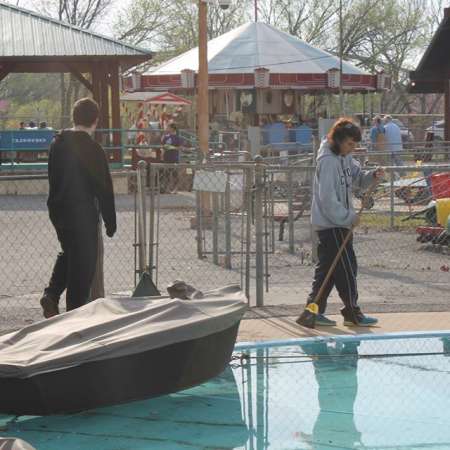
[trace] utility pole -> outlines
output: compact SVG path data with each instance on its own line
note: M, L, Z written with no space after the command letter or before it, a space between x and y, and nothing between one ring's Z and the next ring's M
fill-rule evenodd
M339 56L340 62L339 60L340 68L339 66L340 73L339 94L340 116L345 115L344 100L343 89L343 21L342 0L340 0L339 3Z
M200 150L205 158L207 156L209 148L209 116L208 93L208 71L207 38L207 13L208 9L206 0L199 0L198 4L199 12L199 59L198 82L198 105L197 103L198 117L197 123L198 127L199 143Z
M258 0L254 0L254 4L255 18L255 23L258 22Z

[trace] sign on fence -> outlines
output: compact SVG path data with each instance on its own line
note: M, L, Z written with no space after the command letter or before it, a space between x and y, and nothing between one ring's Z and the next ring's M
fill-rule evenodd
M14 130L0 131L0 150L33 150L37 151L48 150L55 134L55 130L41 130L38 129L34 130Z
M215 171L197 170L194 177L193 189L197 191L224 193L227 185L227 176L229 180L230 191L242 191L243 187L243 178L242 174L233 174L229 175L222 171Z

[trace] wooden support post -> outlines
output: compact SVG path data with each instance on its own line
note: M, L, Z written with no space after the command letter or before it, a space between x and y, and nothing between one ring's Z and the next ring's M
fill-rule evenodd
M0 82L8 76L13 70L16 65L17 64L11 63L8 63L4 64L0 64Z
M97 67L93 67L91 74L92 74L92 85L93 87L92 91L94 100L100 105L101 101L100 96L100 84L98 69Z
M93 92L93 85L89 80L85 78L83 74L70 64L66 64L66 66L72 75L82 84L90 91Z
M100 75L97 64L95 64L94 66L93 64L91 75L92 73L92 81L93 91L92 89L93 98L99 105L100 109L101 107L101 100L100 79ZM95 135L95 139L96 141L101 143L102 142L101 137L101 133L96 132ZM99 125L97 126L101 127L101 116L99 119Z
M10 73L10 71L8 70L1 70L0 73L0 82L7 77Z
M101 128L107 129L111 127L109 121L110 117L109 110L109 73L107 64L102 64L101 69L100 83L101 99L100 113L101 119Z
M111 102L112 124L113 129L121 129L120 104L120 98L119 67L118 63L114 63L110 65L110 72L111 76L110 80L111 90ZM120 147L120 150L114 150L114 159L119 162L123 162L122 141L122 133L118 131L113 133L113 143L114 147Z
M445 86L444 87L445 98L444 115L445 126L444 133L444 140L449 142L450 138L450 80L448 79L444 81Z

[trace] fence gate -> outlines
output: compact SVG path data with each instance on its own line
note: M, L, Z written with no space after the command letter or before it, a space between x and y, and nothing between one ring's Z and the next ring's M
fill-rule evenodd
M250 268L252 256L252 217L251 213L253 177L253 166L245 164L216 163L208 165L180 164L158 164L149 164L147 182L149 212L148 225L148 264L153 280L161 292L165 291L166 286L175 280L182 280L203 291L210 290L230 284L238 284L250 295Z

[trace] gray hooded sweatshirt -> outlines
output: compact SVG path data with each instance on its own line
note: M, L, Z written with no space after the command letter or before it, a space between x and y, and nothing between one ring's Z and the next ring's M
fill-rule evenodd
M319 230L334 228L346 228L350 229L357 216L353 206L352 195L352 189L367 189L373 181L374 171L362 171L359 163L351 155L343 156L339 156L332 152L328 142L325 138L322 142L318 153L316 170L313 189L313 197L311 213L311 221L314 229Z

